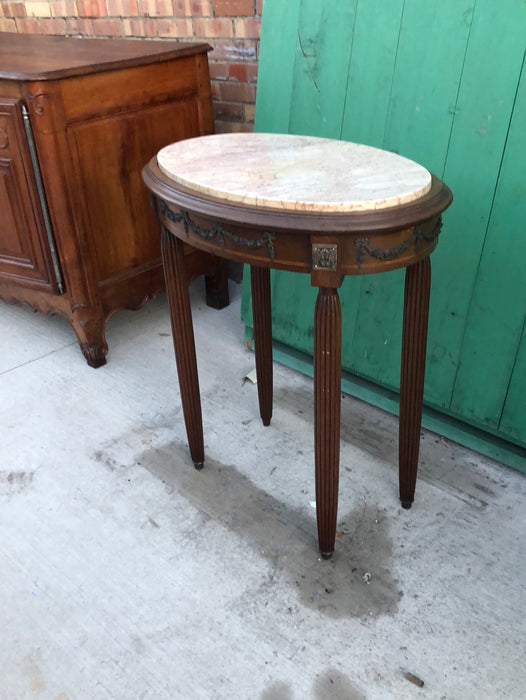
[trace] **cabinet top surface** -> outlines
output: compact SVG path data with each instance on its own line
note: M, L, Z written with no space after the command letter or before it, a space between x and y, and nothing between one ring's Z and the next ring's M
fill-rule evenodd
M1 32L0 37L0 79L23 80L44 80L57 79L160 62L184 56L205 53L210 47L205 43L151 40L121 39L99 39L8 33Z
M158 153L157 160L162 172L177 183L191 190L223 199L228 202L236 202L268 209L310 212L349 212L368 211L400 206L416 200L425 195L431 189L431 175L426 169L414 162L398 155L372 147L324 138L275 134L236 133L207 136L181 141L164 148Z

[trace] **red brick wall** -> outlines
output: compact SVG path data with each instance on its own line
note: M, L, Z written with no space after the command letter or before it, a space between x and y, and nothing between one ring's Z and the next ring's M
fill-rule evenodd
M264 0L4 0L0 0L0 31L81 36L150 38L208 41L214 49L209 55L213 97L217 131L249 131L253 128L261 13Z

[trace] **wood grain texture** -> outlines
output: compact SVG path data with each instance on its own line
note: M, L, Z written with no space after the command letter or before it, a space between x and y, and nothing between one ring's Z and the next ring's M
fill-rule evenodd
M268 426L271 422L273 403L273 377L272 354L272 329L270 283L270 270L265 268L250 266L255 349L255 357L257 380L258 397L260 413L263 425Z
M334 549L337 518L339 472L341 392L341 308L337 290L330 288L319 288L314 314L314 403L316 506L319 546L322 556L329 557Z
M0 37L0 79L25 80L39 81L56 79L150 64L197 54L210 49L209 45L201 43L161 42L137 40L102 39L90 38L87 42L71 37L32 34L24 35L21 40L19 34L1 32Z
M203 429L194 335L184 256L183 243L163 227L162 234L162 252L170 314L175 355L178 375L181 400L190 453L195 466L199 469L203 466L205 456L204 451Z
M405 282L400 390L399 457L400 500L404 508L409 508L413 503L418 464L424 383L428 316L431 276L431 266L429 258L408 267L405 274Z

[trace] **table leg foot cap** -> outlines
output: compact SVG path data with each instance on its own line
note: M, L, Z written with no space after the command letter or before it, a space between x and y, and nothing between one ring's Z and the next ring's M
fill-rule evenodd
M194 466L196 470L202 470L204 466L204 461L199 461L201 462L194 462Z
M333 551L328 552L324 552L320 550L321 557L325 560L327 560L331 558L333 553Z
M406 509L410 509L412 505L413 501L414 500L402 500L401 502L402 508Z

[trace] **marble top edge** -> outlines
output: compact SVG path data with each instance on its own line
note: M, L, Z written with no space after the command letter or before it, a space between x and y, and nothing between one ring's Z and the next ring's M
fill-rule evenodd
M229 202L255 206L262 209L311 213L340 213L376 210L404 205L425 195L431 189L431 175L425 168L402 156L370 146L319 137L256 133L236 133L205 136L177 142L160 150L157 157L159 168L170 179L190 190Z

